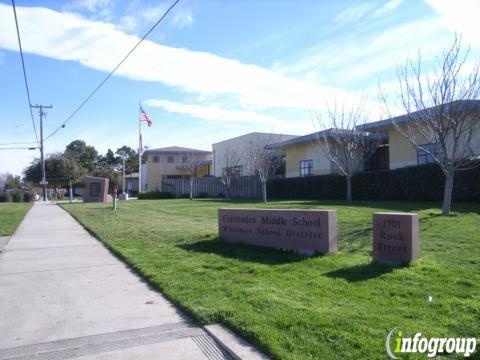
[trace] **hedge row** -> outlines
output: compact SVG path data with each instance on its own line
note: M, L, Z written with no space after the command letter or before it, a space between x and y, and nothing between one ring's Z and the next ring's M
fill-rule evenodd
M35 196L31 191L15 190L13 191L8 191L0 192L0 203L3 202L30 202L34 201L35 197Z
M164 199L171 199L175 197L170 192L158 191L151 191L149 192L142 192L138 194L138 199L145 200Z
M352 178L352 195L354 200L410 200L441 201L443 197L444 176L439 167L433 163L427 165L415 166L385 171L372 171L357 173ZM317 176L278 179L271 180L268 187L269 197L273 199L301 199L334 200L346 198L346 178L339 175L321 175ZM458 201L475 202L480 202L480 166L470 170L457 172L454 179L453 199Z

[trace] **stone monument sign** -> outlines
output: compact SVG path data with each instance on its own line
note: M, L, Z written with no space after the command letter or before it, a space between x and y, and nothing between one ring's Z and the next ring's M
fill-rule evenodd
M106 178L87 176L85 179L85 188L83 198L83 202L107 202L111 201L111 196L108 195L109 180L110 179Z
M419 257L419 219L418 214L402 213L375 213L373 216L373 259L376 261L390 263L407 263Z
M311 255L315 253L329 253L337 251L337 219L335 210L294 210L248 209L219 209L219 237L228 242L237 242L281 249L295 250L305 254Z

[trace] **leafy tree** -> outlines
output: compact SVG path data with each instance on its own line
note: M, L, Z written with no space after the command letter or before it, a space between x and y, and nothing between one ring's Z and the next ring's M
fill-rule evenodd
M65 153L68 153L82 168L86 170L87 173L91 173L95 170L98 154L97 150L92 146L87 145L84 140L76 140L67 145L66 148Z
M135 173L133 172L138 172L138 154L135 150L128 146L125 145L117 149L116 154L118 155L119 163L120 164L122 164L122 160L125 153L126 160L125 163L126 168L125 172L128 174Z
M20 189L22 184L21 185L21 181L20 176L15 176L10 174L6 176L4 188L7 189Z
M48 156L45 160L45 165L47 177L50 184L64 185L67 184L69 179L76 182L87 172L80 165L71 155L68 151L64 153L55 153ZM35 159L24 171L24 180L28 182L37 183L41 180L41 164L39 159Z
M121 181L121 173L119 173L115 167L106 165L108 166L100 166L96 168L92 175L95 176L99 177L108 178L109 180L109 190L111 194L114 188L118 189L120 185Z
M5 187L6 184L10 177L13 175L7 172L3 172L5 173L0 173L0 191L2 191Z
M97 165L98 166L110 166L117 167L121 163L121 159L117 156L116 157L115 153L110 149L109 148L104 156L100 155L98 156Z

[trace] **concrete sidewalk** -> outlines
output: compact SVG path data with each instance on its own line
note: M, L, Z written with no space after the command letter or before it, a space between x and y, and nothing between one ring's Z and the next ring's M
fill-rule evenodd
M0 256L0 359L66 359L70 358L89 359L227 359L231 356L217 344L207 332L196 326L160 294L152 289L115 257L97 240L91 236L71 217L57 205L36 203L32 208Z

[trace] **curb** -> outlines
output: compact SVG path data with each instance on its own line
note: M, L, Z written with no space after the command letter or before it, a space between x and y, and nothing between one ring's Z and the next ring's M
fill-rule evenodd
M202 327L204 330L235 360L265 360L271 359L262 353L252 345L226 327L221 324L213 324Z
M9 242L11 238L10 236L0 236L0 253L2 253Z

